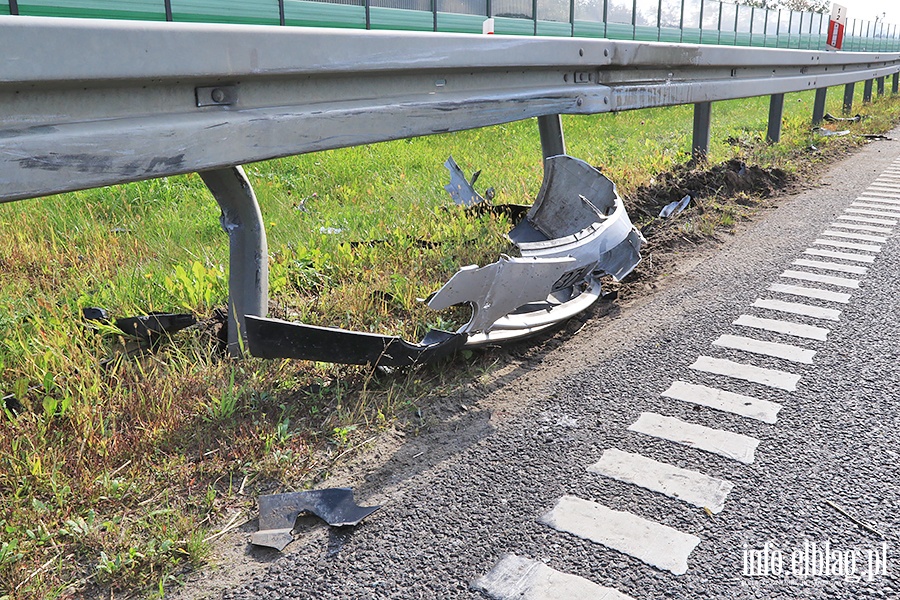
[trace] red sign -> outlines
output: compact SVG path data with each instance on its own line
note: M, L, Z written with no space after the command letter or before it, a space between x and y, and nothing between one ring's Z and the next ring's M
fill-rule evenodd
M844 36L844 25L836 21L832 20L829 23L827 43L828 46L837 50L841 50Z

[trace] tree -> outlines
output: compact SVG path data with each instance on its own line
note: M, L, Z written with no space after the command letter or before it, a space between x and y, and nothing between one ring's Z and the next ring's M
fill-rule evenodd
M739 3L759 8L773 9L782 8L799 11L822 13L830 12L830 8L831 4L830 0L738 0Z

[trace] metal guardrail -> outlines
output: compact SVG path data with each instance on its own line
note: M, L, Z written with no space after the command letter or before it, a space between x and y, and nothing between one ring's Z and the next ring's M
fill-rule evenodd
M112 3L107 0L0 0L0 14L127 19L185 22L206 22L471 33L481 33L483 19L495 17L497 34L591 37L625 40L809 49L824 49L829 17L820 13L782 9L765 9L715 0L214 0L122 0ZM845 51L900 51L900 27L877 20L850 19L846 26Z
M223 225L231 239L230 303L232 344L236 346L244 314L264 316L267 303L267 256L264 227L250 184L236 165L301 153L474 128L538 117L545 156L565 152L558 114L594 114L657 106L695 104L695 150L704 151L703 137L708 145L710 102L721 100L783 93L819 89L823 108L826 87L878 80L891 75L897 92L900 53L847 53L578 39L340 30L19 17L0 18L0 202L198 171L223 208ZM781 117L770 128L770 138L777 139Z

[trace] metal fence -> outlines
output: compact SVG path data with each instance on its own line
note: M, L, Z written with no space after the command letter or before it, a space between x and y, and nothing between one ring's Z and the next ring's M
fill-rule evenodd
M501 34L604 38L620 40L653 41L800 49L825 49L828 15L784 9L763 9L712 0L119 0L113 4L107 0L0 0L0 14L226 23L479 33L486 18L495 17L495 32ZM843 49L850 51L900 51L900 27L880 21L849 19Z

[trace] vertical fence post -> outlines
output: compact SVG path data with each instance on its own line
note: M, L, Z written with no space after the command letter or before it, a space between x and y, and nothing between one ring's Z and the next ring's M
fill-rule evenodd
M241 355L242 338L246 335L245 315L266 316L268 307L268 260L266 235L258 202L242 168L238 166L213 170L198 173L221 207L221 225L228 235L230 244L229 257L228 346L230 355L237 357Z
M571 33L571 37L575 37L575 0L570 0L569 7L570 14L569 17Z
M431 0L431 4L433 19L433 31L436 32L438 31L438 0Z
M884 96L885 92L885 77L878 77L876 81L877 81L877 94L879 97Z
M699 41L701 45L703 43L704 21L704 10L706 2L705 0L701 0L700 4L700 8L699 23L700 26Z
M661 33L662 25L661 27L662 7L662 0L658 0L657 7L657 23L656 27L657 29L657 41L661 41Z
M872 101L873 83L873 79L866 80L864 85L863 102L865 103L869 103Z
M284 0L278 0L279 16L279 26L285 26L285 7ZM172 0L167 0L168 3Z
M813 110L812 123L813 127L819 126L822 122L824 117L827 92L827 88L818 88L816 90Z
M537 12L538 8L538 0L533 0L532 3L533 20L533 24L534 36L538 36L538 16Z
M843 106L843 111L845 115L849 115L852 111L855 89L855 83L849 83L845 85L844 93Z
M173 21L173 14L172 9L171 0L165 0L164 4L165 16L167 22ZM15 4L16 0L11 0L10 5L11 9L14 3Z
M711 102L701 102L694 104L693 130L692 145L692 159L694 163L701 163L706 161L708 155L710 142L711 106Z
M366 30L371 30L371 0L364 0L365 14L365 22Z
M779 142L781 136L783 116L784 100L784 94L773 94L770 98L770 106L769 110L767 134L766 138L768 143L771 144Z
M560 114L548 115L538 117L538 125L541 143L543 158L565 154L565 145Z
M900 91L900 72L898 72L893 74L892 81L892 94L897 95Z
M679 28L680 30L680 35L679 42L683 43L684 39L684 18L685 0L681 0L681 7ZM657 22L658 27L661 27L661 22ZM660 1L661 6L661 0Z

